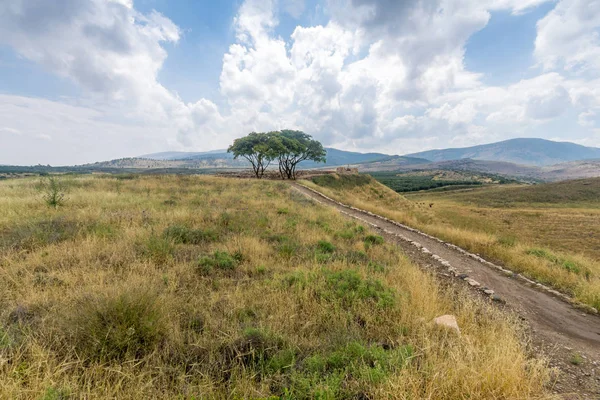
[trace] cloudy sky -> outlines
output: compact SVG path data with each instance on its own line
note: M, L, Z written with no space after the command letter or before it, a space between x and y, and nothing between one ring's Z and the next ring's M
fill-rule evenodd
M222 0L0 0L0 164L75 164L169 150L197 151L224 148L235 138L250 132L289 128L305 130L328 146L349 150L403 154L434 148L467 146L516 137L540 137L600 147L600 0Z

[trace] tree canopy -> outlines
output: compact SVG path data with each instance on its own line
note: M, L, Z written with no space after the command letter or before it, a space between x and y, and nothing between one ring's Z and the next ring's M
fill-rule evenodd
M244 137L236 139L232 145L228 148L228 152L233 153L234 160L241 156L250 162L257 178L262 178L265 170L278 155L275 150L276 146L274 139L274 133L261 133L253 132Z
M228 152L232 152L235 158L242 156L251 163L255 174L257 178L261 178L264 174L265 170L273 160L278 159L279 171L282 179L296 179L296 167L301 161L310 160L317 162L326 162L326 152L321 143L302 131L288 130L277 131L264 133L259 133L253 132L246 136L235 140L233 144L229 147Z

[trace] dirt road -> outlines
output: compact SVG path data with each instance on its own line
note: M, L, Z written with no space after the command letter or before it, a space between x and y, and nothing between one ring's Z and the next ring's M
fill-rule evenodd
M346 215L360 220L374 227L387 239L398 243L412 260L424 267L435 267L436 271L445 276L453 276L457 281L461 280L479 293L515 312L530 326L534 351L542 351L550 360L551 365L559 369L553 390L564 398L573 399L583 398L600 399L600 317L583 311L574 307L559 297L521 279L516 275L511 275L492 267L487 263L436 239L408 228L397 225L382 217L342 205L312 190L297 184L293 184L295 189L318 202L335 208Z

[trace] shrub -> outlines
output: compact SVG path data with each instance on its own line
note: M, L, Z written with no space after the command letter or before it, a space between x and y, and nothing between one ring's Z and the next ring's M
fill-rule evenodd
M367 235L364 240L365 244L370 245L380 245L384 243L384 241L383 237L376 235Z
M326 281L326 290L323 294L325 298L334 299L340 299L344 305L350 306L356 301L370 300L374 302L379 306L385 308L391 306L395 303L395 297L393 292L390 288L386 288L380 281L370 279L364 280L356 270L346 270L335 272L324 270Z
M336 249L334 245L331 243L327 241L322 240L317 243L317 247L318 251L322 253L329 254L334 253Z
M227 271L234 271L238 264L242 261L243 257L241 253L235 253L232 255L224 251L216 251L211 255L202 257L198 262L198 270L203 275L210 275L214 270Z
M55 176L49 176L40 180L39 189L42 193L42 197L45 203L50 207L57 208L62 205L63 205L66 200L65 195L66 197L67 187L64 182Z
M144 244L142 251L146 256L158 264L162 264L167 262L172 256L174 251L174 247L172 243L168 240L163 237L153 235L148 238Z
M290 377L291 385L283 390L289 398L307 399L316 398L374 398L372 391L373 386L381 383L394 372L406 367L415 352L411 346L401 346L387 350L378 345L368 345L359 341L352 341L344 345L329 351L322 351L316 352L298 363Z
M152 292L137 290L128 290L112 296L104 294L83 299L78 304L77 311L73 317L68 319L64 329L71 332L75 348L79 356L96 361L107 361L133 359L138 359L152 352L166 337L166 330L158 296Z

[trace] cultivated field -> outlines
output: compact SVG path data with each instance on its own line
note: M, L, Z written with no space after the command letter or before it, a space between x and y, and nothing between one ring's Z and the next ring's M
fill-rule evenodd
M317 178L318 189L345 202L392 218L491 259L505 264L511 268L541 282L549 284L600 310L600 178L530 186L519 185L493 186L455 190L435 190L416 193L403 197L365 176L339 178Z
M0 399L120 398L287 398L524 399L547 398L548 371L543 361L527 357L526 339L516 319L463 292L444 286L409 262L394 246L355 223L297 193L285 183L188 176L68 177L67 201L56 209L45 204L36 179L11 179L0 182ZM429 321L442 314L456 314L462 335L435 327ZM405 206L408 202L381 186L369 186L392 205Z

